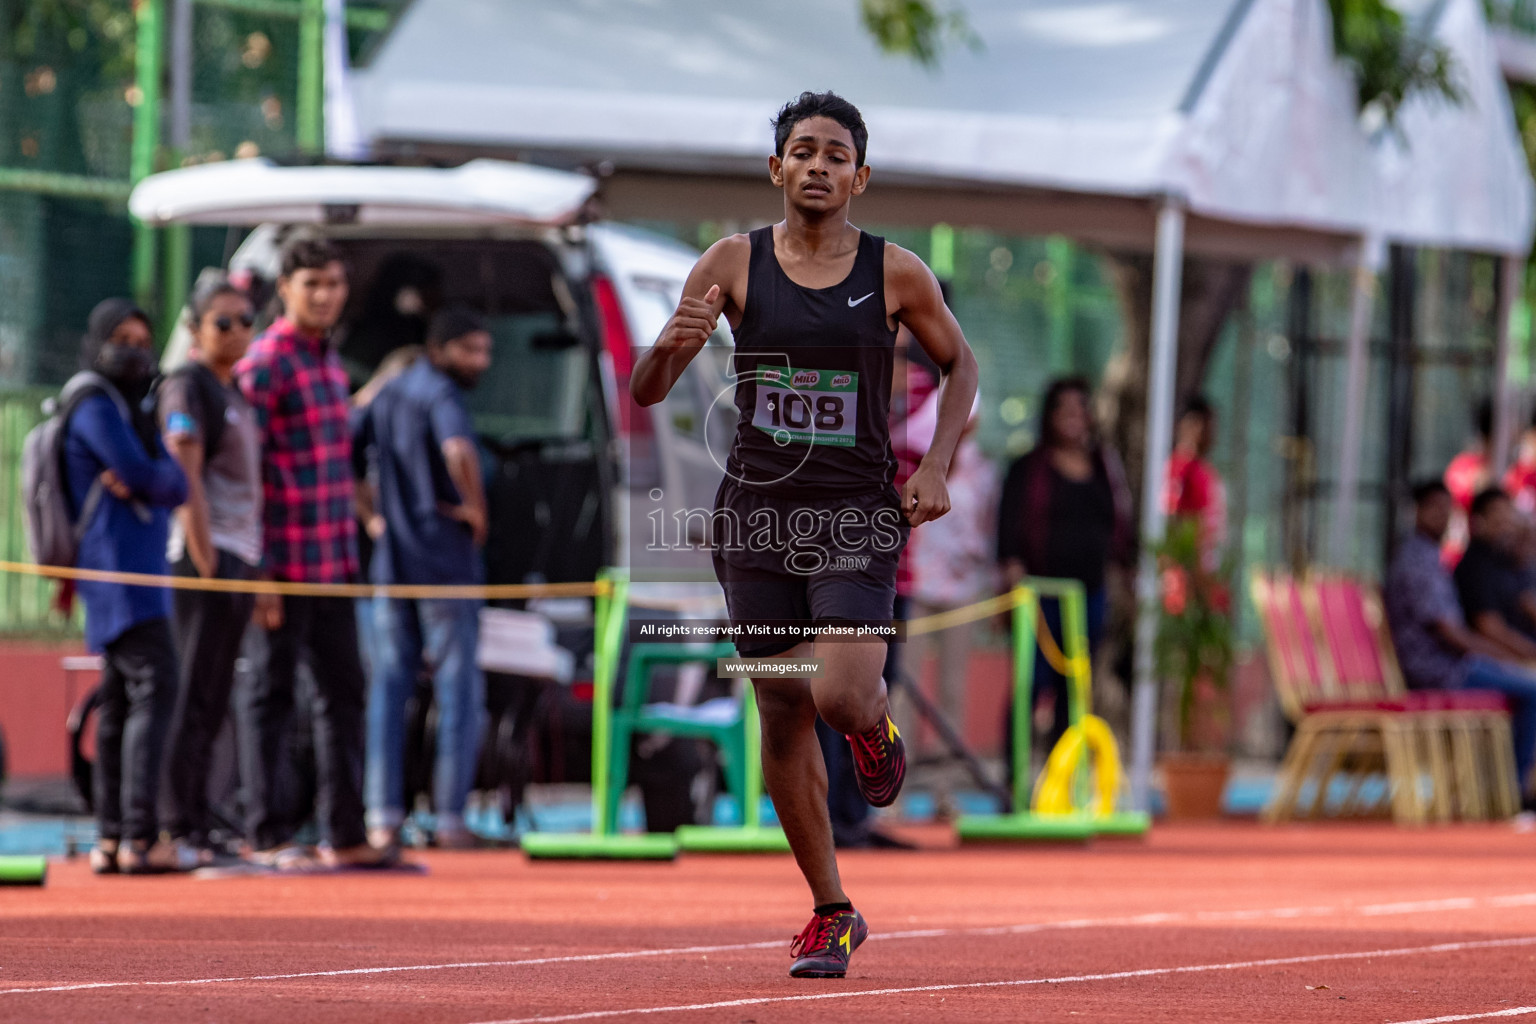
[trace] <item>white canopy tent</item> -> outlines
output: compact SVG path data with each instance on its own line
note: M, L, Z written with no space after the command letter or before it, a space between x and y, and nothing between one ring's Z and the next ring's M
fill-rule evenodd
M965 0L961 5L982 47L949 50L936 72L881 54L859 24L856 0L783 0L771 5L723 5L706 0L569 0L556 6L527 0L416 0L370 64L351 79L360 132L377 155L448 158L499 153L559 165L600 167L603 199L615 217L776 220L782 201L763 181L771 115L802 88L835 89L860 105L870 129L871 190L857 201L858 219L883 223L979 225L1027 234L1060 233L1090 242L1154 252L1154 294L1142 535L1162 536L1164 468L1170 446L1181 266L1185 251L1252 259L1279 257L1358 266L1340 493L1353 495L1358 459L1366 341L1376 255L1387 242L1464 249L1522 258L1531 244L1534 192L1478 0L1404 4L1455 53L1468 101L1458 106L1416 100L1401 111L1401 136L1369 137L1358 122L1353 80L1333 55L1325 0ZM1149 557L1140 573L1132 756L1133 800L1146 807L1156 719L1152 653L1155 577ZM1347 502L1340 502L1335 538L1353 523Z

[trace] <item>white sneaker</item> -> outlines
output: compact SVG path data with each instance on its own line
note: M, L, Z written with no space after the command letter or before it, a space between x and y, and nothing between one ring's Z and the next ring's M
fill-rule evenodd
M367 844L379 849L398 849L401 844L400 829L391 827L374 827L367 829Z

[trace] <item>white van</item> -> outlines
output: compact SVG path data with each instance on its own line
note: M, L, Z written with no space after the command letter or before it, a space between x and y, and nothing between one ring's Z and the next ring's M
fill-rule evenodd
M711 508L736 420L728 375L730 343L726 326L661 405L642 410L627 399L627 380L637 349L652 343L675 308L697 251L662 235L590 219L597 182L583 175L483 158L456 168L285 166L259 159L205 165L152 175L134 189L129 209L148 224L212 224L254 228L231 256L228 269L262 298L273 287L281 241L296 228L323 234L341 249L351 269L351 296L337 334L340 356L358 387L394 348L420 340L431 307L465 302L487 317L495 339L493 365L469 400L490 463L487 479L493 529L485 552L490 583L583 581L607 566L641 566L658 511L669 523L682 508ZM688 557L664 555L671 573L708 578L708 558L697 549ZM184 353L185 339L172 339L167 363Z
M582 175L484 158L455 168L284 166L265 160L234 161L169 171L146 178L130 195L131 213L151 225L188 224L251 228L229 258L228 271L261 303L273 293L282 241L296 229L322 234L340 249L349 265L351 294L335 339L355 388L367 379L391 350L423 340L427 312L448 303L465 303L485 316L495 339L492 366L468 398L486 462L490 523L485 564L489 583L592 581L605 566L634 568L633 596L678 615L713 617L724 609L703 545L648 559L653 523L688 508L711 508L736 423L728 373L731 344L725 325L662 404L642 410L627 398L628 377L638 349L652 344L675 308L697 252L675 240L626 226L593 221L595 181ZM559 639L576 657L575 687L528 688L512 680L488 688L489 727L476 788L498 790L509 822L529 781L585 781L589 776L590 705L571 698L589 678L592 634L589 603L549 601L538 609L569 624ZM716 769L674 740L631 774L642 788L652 830L706 819ZM167 368L184 356L187 338L181 326L166 353ZM673 697L688 700L701 696L695 679ZM414 788L429 789L424 774L408 772ZM425 739L424 712L408 728Z

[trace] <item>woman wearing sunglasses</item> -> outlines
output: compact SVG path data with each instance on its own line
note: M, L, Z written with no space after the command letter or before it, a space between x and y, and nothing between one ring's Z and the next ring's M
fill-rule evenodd
M188 361L161 384L158 410L167 447L184 470L189 483L187 502L177 510L168 555L177 575L247 580L255 578L262 556L262 491L259 432L254 411L233 382L233 369L252 339L253 309L247 297L223 277L201 280L189 303L189 327L193 339ZM175 843L165 866L184 869L213 862L207 788L210 750L228 709L236 659L254 604L253 595L182 590L174 593L173 625L180 657L177 713L166 755L171 808L165 826Z

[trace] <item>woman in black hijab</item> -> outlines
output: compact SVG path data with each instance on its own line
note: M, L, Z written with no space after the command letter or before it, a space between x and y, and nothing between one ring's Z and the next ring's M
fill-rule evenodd
M181 468L166 451L146 402L157 369L147 316L127 299L108 299L93 309L81 347L82 367L99 375L123 400L124 410L100 382L71 406L64 429L64 466L74 515L81 517L77 567L165 576L170 510L185 501L188 486ZM174 846L153 853L158 830L157 803L162 747L174 708L176 679L175 651L169 626L170 594L164 588L82 580L77 587L84 604L87 648L103 656L96 735L95 802L99 842L90 857L93 871L134 873L195 866L177 860ZM85 498L98 483L106 489L98 504L87 507Z
M147 314L130 299L113 297L101 301L91 312L81 344L80 363L82 369L97 372L113 384L133 412L133 426L148 452L154 453L158 428L151 410L146 410L145 404L158 370L152 346L152 327Z

